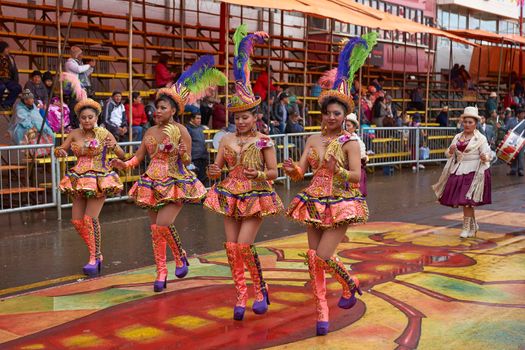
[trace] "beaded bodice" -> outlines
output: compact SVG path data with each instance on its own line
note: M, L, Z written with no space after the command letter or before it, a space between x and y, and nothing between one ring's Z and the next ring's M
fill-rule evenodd
M89 171L102 172L102 173L106 172L110 169L107 165L107 155L108 149L104 145L105 140L109 133L105 128L94 128L95 138L90 140L85 140L82 142L76 142L72 143L71 148L72 152L77 158L77 163L71 170L78 174L83 174Z

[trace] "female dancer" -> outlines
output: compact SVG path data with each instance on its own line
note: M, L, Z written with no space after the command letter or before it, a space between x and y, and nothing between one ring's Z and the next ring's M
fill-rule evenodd
M114 136L105 129L97 126L96 122L102 110L100 104L91 99L85 99L78 102L75 107L75 114L79 116L80 128L72 130L63 144L55 149L55 157L66 157L70 147L77 158L77 164L66 173L59 186L60 190L71 195L73 203L72 210L72 224L85 242L88 248L90 256L89 261L83 268L83 273L91 277L100 273L103 258L101 252L101 232L100 223L98 218L106 197L116 195L122 190L123 186L118 175L108 167L107 157L109 151L113 151L119 158L124 159L125 153L116 143Z
M343 130L344 117L355 108L349 89L355 72L364 61L375 44L376 33L368 33L366 39L356 38L349 41L340 54L338 69L333 89L321 93L319 100L322 116L322 134L308 137L304 151L297 165L290 158L284 162L283 166L286 173L294 180L301 180L309 165L315 173L309 186L295 196L287 211L287 216L308 225L307 231L309 248L306 257L317 308L317 335L324 335L328 333L329 323L325 275L325 271L330 273L343 286L343 294L338 304L340 308L348 309L354 306L356 302L355 292L361 293L358 280L349 274L343 263L334 256L335 250L345 234L349 224L362 223L368 219L368 209L363 196L353 183L359 183L361 170L360 148L357 140Z
M191 163L191 138L186 128L174 120L183 113L185 104L189 101L190 93L197 94L214 85L225 85L226 77L220 72L213 68L214 61L212 56L204 56L191 67L181 75L173 87L159 89L155 103L156 109L154 126L147 130L141 144L134 157L124 163L119 160L114 160L113 165L120 169L129 169L138 166L148 153L151 160L147 169L129 191L129 195L138 206L149 209L154 256L157 269L157 275L154 284L154 291L159 292L167 287L166 247L167 243L172 251L176 265L175 276L182 279L188 272L188 262L178 234L173 223L181 210L183 203L199 203L206 193L204 186L186 166Z
M459 237L466 238L475 236L479 228L475 218L474 207L491 203L491 174L489 169L492 154L486 137L477 130L477 123L481 120L476 107L466 107L461 117L463 132L456 135L446 152L448 160L438 182L433 187L440 204L455 208L463 206L463 229Z
M360 124L355 113L351 113L345 117L345 130L351 134L352 138L358 141L360 147L361 167L361 175L359 183L359 190L365 198L367 195L367 184L366 165L368 161L368 157L366 154L366 146L357 133L359 128Z
M234 113L236 133L227 135L222 138L215 162L208 167L208 175L212 180L220 177L222 168L226 163L229 172L227 177L208 192L204 205L215 212L224 215L224 222L226 238L225 247L236 290L237 298L233 319L243 320L248 295L244 274L244 265L249 269L255 292L255 300L252 307L254 314L264 314L269 306L268 288L263 278L260 261L256 249L253 244L264 216L275 214L283 209L282 203L269 182L277 177L277 164L275 150L270 139L256 129L257 113L261 99L254 96L251 87L250 81L249 58L255 42L262 43L267 36L266 33L259 32L247 35L246 25L240 25L234 35L235 50L234 71L236 82L236 94L232 99L229 110Z

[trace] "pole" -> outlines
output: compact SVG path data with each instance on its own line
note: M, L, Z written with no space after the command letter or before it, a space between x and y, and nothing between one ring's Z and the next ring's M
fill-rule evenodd
M402 110L404 114L406 110L406 58L407 48L406 37L406 33L403 33L404 49L403 69L403 77L402 96L403 101L402 104Z
M132 93L133 89L132 80L133 73L132 68L132 56L133 26L133 0L129 0L129 31L128 38L129 36L128 51L128 74L129 96L129 122L128 126L129 142L132 142L133 138L133 133L132 129L133 123ZM132 149L130 145L130 153Z
M498 72L498 76L497 93L497 97L499 100L500 92L501 76L503 56L503 38L500 45L500 56Z
M229 11L230 9L229 4L223 3L221 4L225 6L224 24L225 32L224 38L225 44L225 57L226 55L225 63L226 65L225 70L225 74L228 80L225 91L226 117L226 128L229 124L229 107L228 109L229 101Z
M59 77L63 76L62 75L62 61L61 63L62 52L61 23L60 16L61 18L60 9L60 4L57 0L56 9L57 26L58 50L58 57L57 68ZM64 118L63 97L63 88L62 84L59 84L60 107L61 117L60 124L61 122L61 133L62 135L61 144L63 144L65 140ZM48 96L48 100L50 100L51 96ZM47 101L48 106L51 101Z
M427 58L427 69L426 86L426 90L425 111L425 123L428 123L428 116L430 112L429 109L429 104L430 84L430 74L431 64L430 59L431 49L432 37L429 33L429 42L427 46L428 53Z
M520 37L523 37L523 12L524 2L522 1L520 5L520 12L519 27ZM522 46L520 43L519 50L519 77L521 80L522 76L523 70L523 64L522 59L523 57Z
M304 122L305 124L306 122L306 114L305 116L306 109L307 81L307 73L308 51L308 44L306 41L305 46L304 62L303 77L303 98L302 111L302 115ZM304 36L307 41L308 39L308 18L306 14L304 16ZM312 125L311 121L310 120L310 125ZM331 44L330 46L330 52L331 50Z
M450 105L451 101L451 90L452 84L451 77L451 73L453 61L453 43L451 39L450 40L449 60L449 67L448 82L447 101L447 105L451 106ZM450 107L449 110L450 112Z

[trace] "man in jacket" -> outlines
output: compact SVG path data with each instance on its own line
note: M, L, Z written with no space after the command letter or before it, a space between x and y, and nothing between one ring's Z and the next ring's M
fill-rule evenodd
M276 123L273 123L274 129L274 134L280 134L284 133L286 125L288 119L289 109L288 107L289 103L289 95L287 92L283 92L278 96L278 100L273 106L273 117Z
M18 70L14 58L9 53L9 47L8 43L4 41L0 41L0 106L5 109L10 109L13 105L18 95L21 93L22 89L19 83ZM5 89L9 90L7 98L2 102Z
M136 91L132 93L132 115L129 114L130 107L129 103L125 105L125 112L128 117L133 119L127 123L131 125L132 131L133 141L141 141L143 136L144 129L148 121L145 110L140 93Z
M495 147L496 137L494 129L492 125L486 123L486 118L482 114L480 123L478 124L478 128L481 133L486 137L489 144L492 149L496 148Z
M497 103L498 105L497 98L497 93L495 92L491 92L488 99L485 104L485 112L490 114L491 113L494 111L497 111Z
M192 159L192 163L195 165L197 177L201 182L205 184L206 178L206 168L208 164L209 157L205 142L205 137L204 133L205 127L201 125L202 120L200 114L192 114L190 121L187 125L187 129L191 137L192 143L191 155Z
M127 141L126 137L128 130L128 124L125 111L125 107L122 103L122 95L120 91L114 91L111 98L106 101L104 108L103 118L105 126L115 137L117 141Z

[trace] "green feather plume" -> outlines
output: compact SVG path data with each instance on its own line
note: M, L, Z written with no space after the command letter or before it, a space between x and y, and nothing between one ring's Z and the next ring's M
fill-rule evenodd
M361 36L367 43L367 48L363 45L356 45L353 49L349 62L350 67L348 77L348 83L350 87L353 82L355 74L364 63L376 44L377 42L378 32L370 32Z
M186 87L191 93L196 94L206 90L208 87L215 86L225 86L227 83L227 79L225 75L221 72L215 68L207 68L203 73L201 77L194 82L186 85Z
M247 36L248 34L248 29L246 24L240 24L237 28L233 36L234 48L234 55L238 57L238 52L240 44L243 38Z

